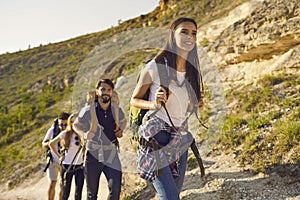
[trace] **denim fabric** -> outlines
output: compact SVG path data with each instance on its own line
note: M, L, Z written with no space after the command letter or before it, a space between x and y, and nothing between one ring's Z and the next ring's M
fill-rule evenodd
M81 200L82 198L82 190L84 182L84 171L82 167L83 166L73 166L73 168L65 175L65 179L64 181L65 183L63 187L63 193L62 200L66 200L69 198L71 187L73 176L75 176L75 195L74 199L77 200ZM64 165L64 167L61 173L63 177L63 173L68 169L69 165Z
M160 199L161 200L180 200L179 196L184 180L185 172L187 164L187 161L188 151L185 151L181 156L179 161L179 165L178 165L180 176L174 180L171 170L168 166L163 168L162 171L162 175L157 177L154 181L153 184L154 187L157 192Z
M113 200L119 200L120 196L121 188L121 184L122 176L120 160L119 159L116 155L113 161L113 165L109 166L107 166L100 162L88 151L86 155L85 175L86 179L87 187L87 199L90 200L96 200L97 198L100 178L102 171L107 178L109 190L109 195L106 199Z
M178 164L179 177L175 178L174 180L173 175L169 166L165 166L162 170L162 174L159 176L157 176L153 183L153 185L157 192L159 196L160 200L175 200L180 199L179 196L184 180L185 173L187 164L188 150L186 149L180 156ZM157 141L162 145L165 146L170 140L170 134L169 134L164 131L161 131L154 136Z
M179 192L181 191L182 187L184 181L185 173L187 166L188 150L186 150L180 157L179 164L178 162L179 177L175 179L175 182L178 189L179 187Z

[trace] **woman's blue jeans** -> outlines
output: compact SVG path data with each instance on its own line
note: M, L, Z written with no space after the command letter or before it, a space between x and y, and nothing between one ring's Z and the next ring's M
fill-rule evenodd
M169 167L170 166L164 166L161 172L162 172L160 176L157 176L153 183L153 185L159 196L160 200L178 200L180 199L179 195L184 181L184 179L187 163L188 153L188 149L184 151L180 157L178 165L179 175L180 176L175 179L174 180L173 175ZM165 131L161 131L154 136L157 141L162 145L164 146L168 143L170 138L167 136L171 135L167 132Z

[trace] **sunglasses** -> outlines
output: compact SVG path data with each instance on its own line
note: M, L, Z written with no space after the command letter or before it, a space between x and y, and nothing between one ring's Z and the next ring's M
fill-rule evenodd
M68 125L66 123L65 123L58 124L62 127L66 127Z
M77 141L75 141L75 145L79 146L80 144L78 135L77 135L73 138Z

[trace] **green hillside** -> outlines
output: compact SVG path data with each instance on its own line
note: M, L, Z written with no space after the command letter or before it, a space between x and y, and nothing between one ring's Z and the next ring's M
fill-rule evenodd
M119 33L137 28L154 27L166 28L176 18L184 16L195 18L200 26L225 15L245 0L200 0L187 0L177 1L161 1L161 6L156 8L153 12L122 23L118 26L99 32L86 35L58 43L40 46L29 50L0 55L0 94L2 100L0 104L0 169L1 173L0 177L2 183L9 181L9 186L12 187L23 180L31 174L43 169L45 163L44 152L41 147L41 142L47 130L58 113L63 110L71 112L72 108L72 96L74 83L78 71L82 63L94 48L103 41ZM234 152L242 165L251 165L255 171L265 171L282 162L282 158L288 163L296 163L300 154L299 142L300 132L299 122L300 118L299 91L300 80L297 75L284 74L263 77L258 83L242 86L228 90L226 97L227 104L231 105L218 141L215 153L222 151ZM105 67L106 76L115 80L121 75L128 74L154 51L139 50L141 51L129 52L125 55L117 55L113 61ZM209 118L212 114L209 108L205 108L205 118ZM210 134L203 131L199 136L204 139ZM265 129L271 129L267 135Z

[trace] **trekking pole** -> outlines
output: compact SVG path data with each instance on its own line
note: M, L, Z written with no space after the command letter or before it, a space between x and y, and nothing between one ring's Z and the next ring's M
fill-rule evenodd
M200 168L201 176L202 177L206 176L205 175L205 170L202 159L200 155L199 151L195 143L195 139L193 139L193 141L191 145L191 148L196 158L198 164Z

